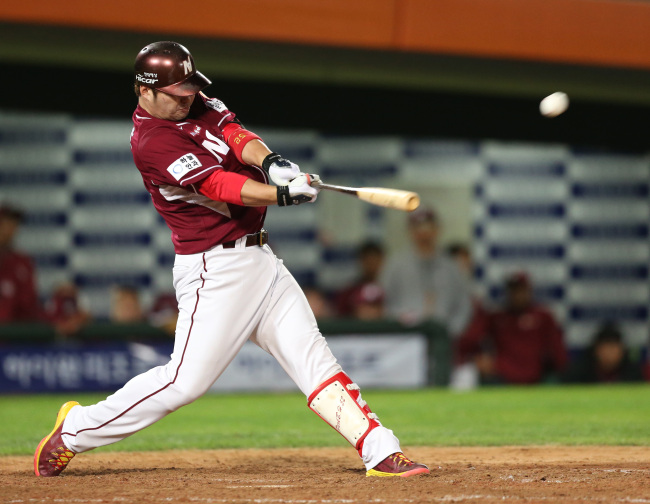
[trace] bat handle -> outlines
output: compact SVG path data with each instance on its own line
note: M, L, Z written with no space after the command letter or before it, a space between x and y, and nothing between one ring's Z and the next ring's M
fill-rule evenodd
M349 187L341 186L336 185L326 184L321 181L317 181L319 182L314 183L315 186L321 189L329 190L348 194L357 195L357 189Z

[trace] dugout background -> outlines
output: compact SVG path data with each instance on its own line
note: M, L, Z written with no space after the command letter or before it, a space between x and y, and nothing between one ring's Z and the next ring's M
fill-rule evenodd
M503 0L330 2L301 9L292 1L270 2L252 0L239 3L240 13L224 2L191 2L182 16L170 16L171 2L158 2L158 15L146 17L133 5L68 2L55 8L40 0L0 7L0 195L28 207L28 221L18 243L37 258L43 296L62 278L74 278L98 314L107 312L109 284L128 282L142 287L146 301L162 290L170 290L171 249L167 229L152 210L128 151L129 119L135 104L130 67L136 51L151 40L176 39L190 47L199 68L215 82L207 91L223 100L241 119L287 157L335 182L419 187L445 218L445 240L462 239L471 242L476 258L478 287L490 297L498 298L500 278L508 268L525 267L532 271L540 299L549 302L566 327L570 345L584 346L595 324L607 318L622 321L630 344L643 345L648 339L650 190L649 126L650 114L650 7L644 2L575 0L516 3ZM318 205L290 212L274 209L269 218L273 244L303 284L318 282L331 290L352 277L354 246L364 237L382 237L393 251L404 241L398 215L333 194L324 194ZM560 88L573 98L568 113L554 120L543 119L536 110L540 98ZM256 12L251 24L238 22Z

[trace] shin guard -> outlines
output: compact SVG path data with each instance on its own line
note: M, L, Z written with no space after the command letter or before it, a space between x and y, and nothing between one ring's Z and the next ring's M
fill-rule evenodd
M362 398L358 387L345 373L340 372L320 385L308 398L308 406L326 422L335 429L356 448L361 456L364 439L372 429L381 425L376 416L370 409Z

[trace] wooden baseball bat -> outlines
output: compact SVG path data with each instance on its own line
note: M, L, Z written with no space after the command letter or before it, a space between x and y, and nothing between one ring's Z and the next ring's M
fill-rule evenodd
M385 188L362 187L358 188L332 185L319 182L318 186L322 189L334 191L352 195L360 199L376 205L410 212L415 210L420 205L420 199L418 193L401 190Z

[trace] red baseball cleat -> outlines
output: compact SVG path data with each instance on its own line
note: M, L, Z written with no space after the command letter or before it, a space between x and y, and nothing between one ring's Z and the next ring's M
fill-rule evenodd
M416 463L407 458L403 453L398 452L389 456L372 469L368 470L366 474L367 477L373 476L378 477L407 477L419 474L429 474L430 472L429 468L423 464Z
M50 477L59 475L66 468L68 463L76 455L70 449L65 446L61 437L62 426L65 419L70 410L75 406L80 404L75 401L71 401L64 404L59 410L53 431L47 436L42 439L36 450L34 457L34 471L36 476Z

